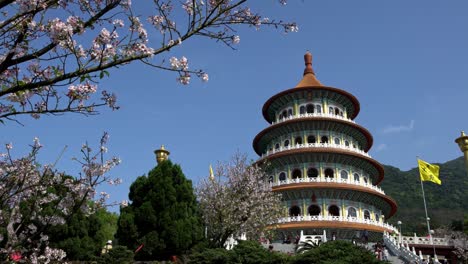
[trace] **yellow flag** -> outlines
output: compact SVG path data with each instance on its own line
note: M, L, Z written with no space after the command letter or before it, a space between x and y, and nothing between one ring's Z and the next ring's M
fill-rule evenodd
M439 178L439 166L437 165L433 165L422 160L418 159L418 163L421 181L430 181L435 183L441 185L441 181Z
M209 178L210 180L214 180L214 175L213 170L211 165L210 163L209 170Z

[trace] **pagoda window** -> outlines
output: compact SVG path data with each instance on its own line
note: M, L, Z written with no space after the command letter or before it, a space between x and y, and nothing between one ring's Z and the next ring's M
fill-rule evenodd
M337 145L341 144L340 143L340 139L336 137L334 139L334 143Z
M271 174L268 179L268 182L271 183L273 182L273 177Z
M298 206L294 205L295 206L290 207L289 211L289 215L293 217L294 216L299 216L301 212L300 208Z
M353 146L354 150L356 147L356 145L354 143Z
M353 207L349 207L347 211L348 213L347 217L349 218L352 217L356 218L357 216L357 210Z
M370 219L370 212L368 210L364 210L364 219Z
M283 110L280 116L280 119L286 118L287 116L287 111L285 110Z
M359 182L359 174L355 173L354 173L353 177L354 175L354 181Z
M310 178L314 178L318 177L318 170L315 168L309 168L307 171L307 176Z
M349 147L350 143L349 145L349 141L346 140L345 142L345 146L348 147Z
M321 214L321 208L317 205L310 205L308 208L308 214L312 216L317 216Z
M375 213L375 220L379 222L379 214Z
M307 109L307 113L314 113L314 105L312 104L307 104L306 109Z
M311 135L307 137L307 142L310 143L316 143L316 137Z
M284 143L284 147L288 147L290 143L290 141L289 140L285 140Z
M334 108L333 107L329 107L329 114L333 114L334 110Z
M328 137L326 136L322 136L321 139L321 143L328 143Z
M288 117L293 116L293 110L292 109L288 109L287 114Z
M322 106L320 105L316 105L316 109L317 113L321 113L322 111Z
M325 177L329 178L333 178L334 176L334 170L330 168L326 168L325 171Z
M340 111L339 108L335 107L334 112L335 110L335 115L340 115Z
M296 137L295 140L295 145L299 145L302 144L302 137Z
M340 216L340 212L339 207L335 205L331 205L328 209L329 215L332 216Z
M281 181L285 181L286 179L286 173L285 172L281 172L279 175L279 180Z
M341 173L341 177L343 180L347 180L348 178L348 172L346 170L342 170Z
M306 113L306 107L303 105L301 105L299 109L300 111L300 113L301 115Z
M275 145L275 150L279 150L280 146L278 143Z
M302 173L300 169L294 169L292 173L292 178L294 179L301 178Z
M364 184L365 182L367 185L368 181L367 177L363 177Z

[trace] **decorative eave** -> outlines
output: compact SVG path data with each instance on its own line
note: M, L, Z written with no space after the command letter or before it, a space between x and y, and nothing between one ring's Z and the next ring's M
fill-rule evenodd
M262 113L265 119L270 123L272 123L275 117L271 108L277 101L289 96L292 98L301 98L303 99L314 98L316 93L333 94L336 96L340 96L344 98L349 102L349 106L352 106L352 108L347 108L349 118L354 119L358 114L360 110L360 106L359 102L355 96L350 93L340 89L331 87L323 86L305 86L299 88L295 87L281 92L273 96L267 100L262 109ZM345 102L340 102L345 105Z
M372 184L377 185L384 179L384 170L381 164L375 160L364 156L354 152L345 150L330 148L317 148L311 147L309 148L305 148L286 150L272 154L267 157L260 159L255 163L259 164L263 164L265 162L269 162L273 163L277 160L280 160L286 157L301 156L299 155L310 156L318 156L321 154L330 154L329 157L337 158L343 156L351 157L358 160L365 162L369 164L374 168L377 173L376 178L375 177Z
M291 124L303 123L312 121L315 122L335 122L343 125L344 126L352 127L361 133L366 139L366 143L364 146L364 151L367 153L372 146L373 142L373 138L371 134L368 130L361 126L357 124L348 122L344 120L337 119L324 117L305 117L303 118L296 118L284 121L280 123L277 123L268 127L263 130L254 138L253 143L253 147L255 151L258 155L262 155L261 150L259 144L263 137L277 129L285 127Z
M277 186L276 186L271 189L275 192L293 191L297 190L298 191L304 189L332 189L343 190L350 191L348 190L355 191L365 193L374 197L382 200L389 205L390 211L385 214L387 219L391 218L395 214L397 210L397 205L396 201L389 196L380 193L372 189L357 185L353 186L349 184L338 183L316 182L308 182L306 183L299 183Z
M367 230L367 231L383 233L385 231L390 233L394 230L379 226L360 223L355 223L343 221L299 221L297 222L283 223L274 225L274 228L279 229L302 229L309 228L313 229L318 228L343 229L360 230Z

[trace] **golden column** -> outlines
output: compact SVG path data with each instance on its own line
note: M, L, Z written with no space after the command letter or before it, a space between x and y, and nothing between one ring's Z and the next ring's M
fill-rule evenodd
M465 164L468 174L468 136L462 130L461 135L461 136L454 141L458 144L458 145L461 151L464 153Z
M157 150L154 151L154 152L156 155L156 159L158 164L162 162L167 160L170 153L170 152L165 149L163 144L162 146L161 144L161 148Z

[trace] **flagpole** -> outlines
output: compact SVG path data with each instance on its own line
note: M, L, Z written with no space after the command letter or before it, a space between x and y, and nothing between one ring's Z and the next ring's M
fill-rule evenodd
M434 254L434 258L436 258L436 254L435 245L434 246L432 235L430 231L430 219L428 216L427 207L426 203L425 194L423 186L423 182L421 177L420 175L420 180L422 192L424 205L426 220L430 242L433 247ZM418 170L420 170L419 165L419 161L418 164ZM417 157L418 159L420 158L418 157Z

